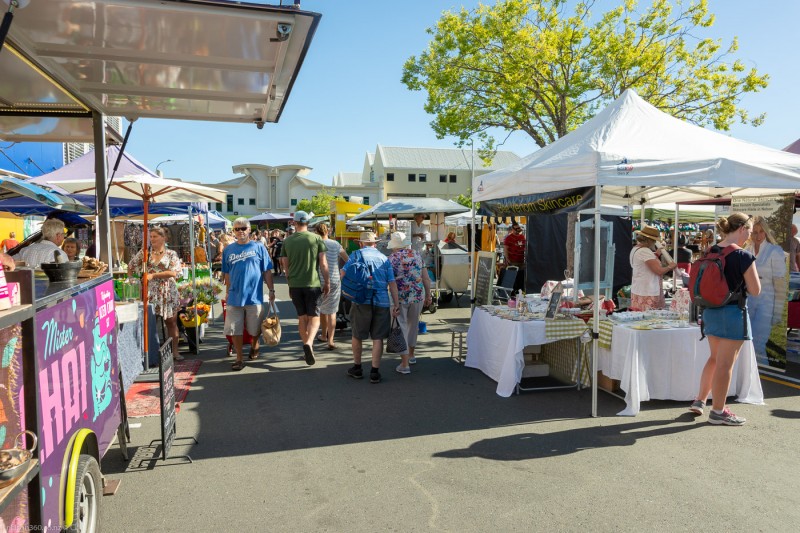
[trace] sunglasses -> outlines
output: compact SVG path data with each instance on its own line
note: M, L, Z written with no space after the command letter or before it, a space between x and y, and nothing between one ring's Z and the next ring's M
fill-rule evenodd
M235 230L233 231L247 231L250 229L246 227L238 227L233 229Z

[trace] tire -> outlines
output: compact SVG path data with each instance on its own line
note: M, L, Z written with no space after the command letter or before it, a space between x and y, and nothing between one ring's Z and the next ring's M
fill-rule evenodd
M435 301L433 301L427 309L430 314L434 314L437 310L438 309L437 302Z
M100 467L93 456L82 454L79 458L73 508L73 524L65 530L71 533L95 533L99 531L102 492Z

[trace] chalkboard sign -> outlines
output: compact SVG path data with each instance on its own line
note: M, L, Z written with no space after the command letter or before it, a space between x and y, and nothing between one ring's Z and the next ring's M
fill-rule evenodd
M478 306L491 304L493 299L495 267L495 252L478 252L477 257L477 268L475 280L475 305Z
M168 339L160 348L160 364L159 368L161 413L162 455L162 459L166 460L176 435L175 389L174 386L174 365L172 349L172 340Z
M563 292L553 292L550 297L550 299L547 310L545 315L545 319L554 319L559 308Z

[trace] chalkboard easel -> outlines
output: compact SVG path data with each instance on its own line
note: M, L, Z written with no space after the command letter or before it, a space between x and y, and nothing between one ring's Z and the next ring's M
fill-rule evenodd
M476 306L487 305L492 304L493 300L495 269L495 262L496 256L494 252L477 252L477 262L475 280L475 289L474 293L475 297L474 304Z
M174 375L175 370L172 349L172 340L168 338L159 350L160 357L159 368L160 401L161 411L161 432L162 438L151 441L150 446L160 441L162 445L162 460L166 461L169 457L169 453L175 440L192 439L196 445L198 441L193 437L176 437L176 421ZM177 455L172 458L185 458L190 463L194 462L189 455Z

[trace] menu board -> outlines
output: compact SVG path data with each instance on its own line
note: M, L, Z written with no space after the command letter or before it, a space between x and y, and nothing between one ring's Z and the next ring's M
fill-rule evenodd
M552 292L545 316L545 319L554 319L556 314L558 311L562 296L563 293L559 291L560 292Z
M495 252L477 252L477 269L475 280L475 305L478 306L491 304L493 299L494 280L495 268Z
M168 339L160 348L160 369L159 373L160 383L161 416L162 432L162 459L166 460L175 437L176 431L175 397L174 378L174 364L172 350L172 340Z

